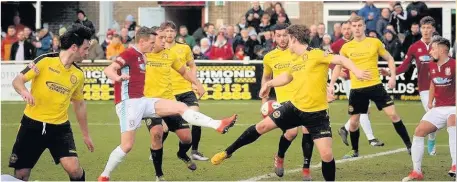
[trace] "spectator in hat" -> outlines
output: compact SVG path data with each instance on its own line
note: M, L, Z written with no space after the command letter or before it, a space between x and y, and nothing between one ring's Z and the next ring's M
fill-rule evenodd
M127 28L128 32L128 36L130 37L134 37L135 35L135 31L137 24L135 20L134 22L134 18L133 15L129 15L131 14L127 15L124 23L124 28Z
M328 34L324 34L323 38L322 39L322 43L320 48L325 51L330 53L333 52L330 47L332 43L332 40L330 35Z
M82 10L78 10L77 13L77 20L73 23L81 24L91 29L92 35L95 35L95 30L96 32L94 25L87 17L84 11Z
M400 41L396 35L391 31L390 30L386 30L385 29L384 34L382 41L385 46L385 48L392 56L396 61L402 60L401 55L402 50L402 46Z

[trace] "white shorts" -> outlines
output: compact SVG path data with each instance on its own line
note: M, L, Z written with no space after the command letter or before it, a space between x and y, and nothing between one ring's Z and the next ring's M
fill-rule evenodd
M419 92L421 101L425 111L427 111L425 112L429 111L428 105L429 97L429 91L427 90L428 91L423 91Z
M155 98L147 98L143 97L141 98L128 99L121 102L116 105L116 112L119 118L120 124L121 133L128 131L137 130L141 125L142 118L151 117L157 117L155 110L155 103L161 99Z
M428 111L427 112L423 117L422 120L427 121L431 123L439 129L443 128L447 125L447 121L450 116L456 114L456 107L454 106L446 106L442 107L435 107Z
M348 80L342 80L342 82L343 88L346 94L347 98L348 99L349 99L351 88L351 82L348 78Z

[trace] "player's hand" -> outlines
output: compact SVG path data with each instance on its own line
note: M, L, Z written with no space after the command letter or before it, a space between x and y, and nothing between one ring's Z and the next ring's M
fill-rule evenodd
M330 103L334 101L335 100L334 91L334 87L333 85L329 85L327 89L327 102Z
M331 95L328 91L327 94L327 102L329 103L333 102L336 98L336 96L332 94Z
M388 82L388 86L390 89L394 89L396 85L396 78L394 77L390 77L389 81Z
M347 69L342 69L340 72L339 77L344 78L342 79L347 79L348 77L348 76L345 71Z
M197 84L199 85L195 85L196 90L199 97L200 99L206 92L202 84Z
M115 81L118 82L125 81L130 79L130 76L125 74L121 74L123 75L118 76Z
M433 103L428 103L427 107L429 108L427 109L432 109L433 107Z
M355 72L354 71L354 75L360 80L367 80L371 79L371 75L369 71L365 70L361 71L363 70L359 70Z
M24 101L28 102L26 103L33 106L35 104L34 99L30 92L26 91L22 91L20 94Z
M84 137L84 142L86 145L89 151L92 152L94 151L94 148L92 140L90 136L86 136L88 137Z
M262 98L267 98L269 96L270 88L271 87L267 86L267 84L266 84L262 85L262 86L259 92L259 97Z
M390 76L390 72L386 69L385 68L381 68L379 71L382 76Z

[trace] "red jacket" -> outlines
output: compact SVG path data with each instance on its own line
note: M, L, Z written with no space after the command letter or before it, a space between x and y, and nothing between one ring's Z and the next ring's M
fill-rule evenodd
M213 44L210 50L209 57L212 60L220 60L218 59L227 60L232 60L234 55L232 46L230 44L226 43L223 46L219 47Z
M12 46L16 41L17 43L17 37L15 36L7 36L6 38L2 40L1 47L1 59L4 60L10 60L10 55Z

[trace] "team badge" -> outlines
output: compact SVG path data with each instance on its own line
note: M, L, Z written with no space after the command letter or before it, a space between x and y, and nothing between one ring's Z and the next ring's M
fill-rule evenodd
M164 53L165 54L163 54L160 56L164 59L168 59L168 55Z
M152 119L145 119L146 125L149 126L152 124Z
M184 50L181 49L177 50L177 53L182 53L183 51Z
M17 162L18 158L16 154L12 153L14 154L11 154L9 163L13 164Z
M418 50L419 53L423 51L422 50L420 47Z
M445 70L445 74L446 76L450 76L451 75L451 71L450 67L447 67Z
M278 118L282 115L281 114L279 110L275 111L274 111L272 115L274 118Z
M71 75L70 77L70 81L72 84L76 84L77 82L77 77L75 75Z
M354 109L350 104L348 107L348 111L351 112L355 111L354 110Z
M141 63L141 58L140 57L137 58L139 63L140 61Z
M308 59L308 55L306 54L303 55L303 60L307 60Z
M435 71L435 69L432 69L431 73L432 71L432 75L433 74L437 73Z

